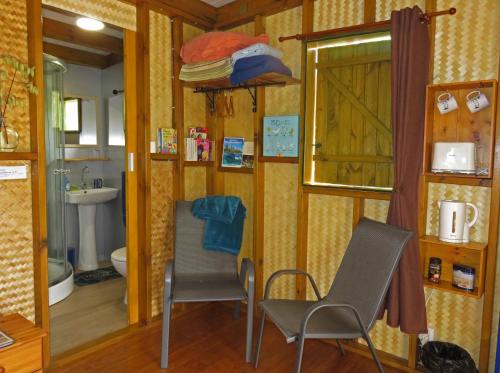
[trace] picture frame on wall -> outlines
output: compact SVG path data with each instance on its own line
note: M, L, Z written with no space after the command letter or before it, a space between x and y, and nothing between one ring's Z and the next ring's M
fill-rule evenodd
M262 149L264 157L283 157L298 158L299 154L299 115L290 115L286 116L266 116L263 120L263 140Z

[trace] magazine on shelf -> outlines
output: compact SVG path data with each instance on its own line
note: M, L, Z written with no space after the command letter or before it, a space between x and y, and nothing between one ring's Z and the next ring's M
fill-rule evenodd
M240 138L224 137L222 155L222 167L226 167L241 168L243 161L243 155L244 139Z
M14 339L13 339L6 334L4 332L0 331L0 348L6 347L11 345L14 343Z

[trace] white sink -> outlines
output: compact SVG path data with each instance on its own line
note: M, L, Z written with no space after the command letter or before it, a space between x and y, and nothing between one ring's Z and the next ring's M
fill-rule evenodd
M95 223L96 209L97 204L106 202L116 198L119 190L115 188L104 187L96 189L85 189L66 192L66 202L72 204L78 204L79 226L79 250L78 269L85 271L94 270L98 268L96 245Z
M116 198L118 193L118 189L114 188L104 187L103 188L93 189L83 189L72 191L66 192L66 202L72 204L94 205L99 203L103 203Z

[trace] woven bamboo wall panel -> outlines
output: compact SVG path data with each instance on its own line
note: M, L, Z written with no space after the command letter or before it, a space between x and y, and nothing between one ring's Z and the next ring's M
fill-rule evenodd
M433 293L427 305L427 314L428 326L435 329L435 339L454 343L466 349L471 354L477 365L479 355L483 301L447 292L443 292L438 290L426 289L426 299Z
M241 198L243 205L247 208L246 217L244 225L243 240L239 256L240 260L245 257L253 259L253 210L253 190L252 186L253 180L251 174L242 174L226 172L224 178L224 194L228 196L237 196Z
M386 315L383 319L376 322L374 327L369 333L373 343L377 349L405 359L408 359L409 338L407 334L400 332L399 328L395 328L391 327L386 324ZM359 338L358 342L362 344L367 345L363 339Z
M309 199L308 232L307 257L307 270L315 279L319 288L321 295L325 295L329 289L343 257L344 253L352 234L353 199L349 197L344 197L310 194ZM316 299L312 290L309 286L307 295L308 299Z
M184 171L185 181L184 179L185 191L185 200L191 201L192 200L206 196L206 167L185 167Z
M51 6L75 13L97 19L110 24L134 31L136 30L136 9L134 5L118 0L42 0L42 3Z
M296 7L273 15L266 18L265 24L266 32L269 36L270 41L270 45L283 51L283 55L282 62L292 70L293 76L300 77L301 71L301 62L302 42L297 40L291 40L284 42L279 42L278 37L285 35L290 35L300 33L302 26L302 7Z
M438 17L436 23L436 36L434 60L434 83L488 79L497 79L500 37L498 30L498 22L500 18L500 2L496 0L483 0L479 2L471 1L437 0L437 9L447 9L453 6L457 8L457 13L453 16Z
M174 162L152 162L151 169L151 200L153 201L151 209L151 250L152 316L156 315L162 312L163 273L165 264L168 259L173 257L174 218L173 214L174 208L173 172L174 168Z
M426 234L433 235L438 235L439 229L439 210L437 201L447 199L458 200L475 204L479 211L479 216L477 221L470 231L470 241L483 242L488 242L488 227L490 200L491 196L490 192L490 188L483 187L463 186L448 184L429 183L427 221ZM472 218L472 212L469 212L469 219Z
M344 27L363 23L364 15L364 0L351 1L339 0L319 0L314 2L314 31Z
M27 28L27 15L26 2L17 0L2 0L0 3L0 39L2 42L0 46L0 55L7 54L16 57L26 64L28 61ZM18 132L20 140L17 151L30 151L29 114L28 108L20 106L7 113L6 118L7 125ZM28 97L25 91L21 88L16 86L13 91L16 96L22 98L27 99Z
M15 162L2 162L1 166L14 165L27 165L28 178L21 180L8 180L0 182L0 193L2 200L0 207L1 224L0 231L0 314L19 313L34 322L35 316L35 311L33 259L32 202L30 167L30 162Z
M423 10L425 10L425 0L376 0L376 21L386 20L391 18L391 12L394 10L399 10L408 7L412 8L413 6L417 5Z
M371 219L382 222L386 222L389 206L389 201L383 200L365 199L364 204L364 216Z
M271 274L277 270L287 268L296 268L297 207L297 199L298 181L297 176L298 166L294 164L265 163L264 179L265 177L264 193L264 267L263 269L265 282ZM295 278L291 276L285 276L274 284L271 297L282 298L295 298Z
M171 22L168 16L152 11L149 11L149 39L150 77L149 81L150 89L150 130L151 140L156 139L156 132L157 128L172 127L172 51L171 46L172 42L171 33Z

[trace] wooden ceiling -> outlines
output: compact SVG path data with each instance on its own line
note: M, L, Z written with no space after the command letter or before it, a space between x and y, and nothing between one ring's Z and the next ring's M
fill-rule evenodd
M252 21L256 15L270 15L288 9L302 5L302 0L234 0L222 6L218 7L212 6L200 0L145 0L152 6L162 11L172 17L181 17L187 22L206 30L225 29L237 26ZM212 0L215 5L219 5L221 0ZM124 0L133 3L137 3L141 0Z

